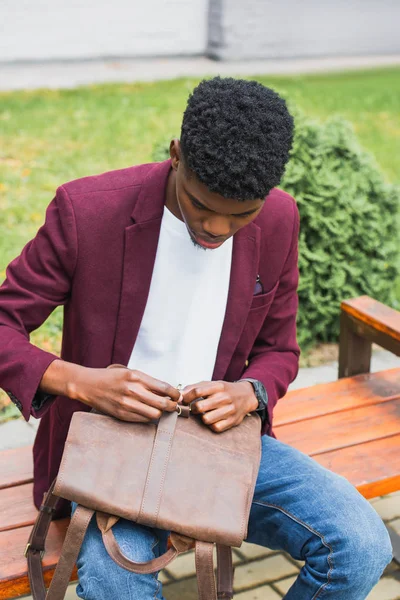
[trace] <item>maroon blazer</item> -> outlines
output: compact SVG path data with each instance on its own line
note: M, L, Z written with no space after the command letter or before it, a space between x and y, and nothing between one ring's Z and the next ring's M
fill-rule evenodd
M128 364L146 305L156 252L165 199L165 188L172 162L146 164L72 181L58 188L55 197L47 208L45 222L34 237L8 266L5 280L0 289L0 385L18 406L26 420L32 415L41 419L34 447L34 500L37 507L58 470L71 417L74 411L90 409L86 405L63 396L47 395L37 389L45 370L58 357L29 343L29 334L40 326L58 305L64 305L64 320L61 359L92 368L103 368L112 363ZM281 190L273 189L256 219L235 234L228 302L212 380L234 381L244 376L263 381L267 391L269 420L263 432L273 435L271 429L273 408L297 374L299 350L296 340L298 266L297 262L299 221L298 210L292 197ZM259 273L265 293L253 296L256 279ZM58 514L63 514L68 507L64 502Z

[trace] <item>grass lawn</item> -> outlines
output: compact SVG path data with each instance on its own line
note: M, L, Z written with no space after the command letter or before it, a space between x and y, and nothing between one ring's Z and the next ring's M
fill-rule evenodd
M188 94L199 80L184 79L141 84L99 85L79 88L74 90L13 92L0 94L0 283L4 279L6 266L19 253L26 242L33 237L44 220L44 214L57 186L71 179L149 161L154 144L174 135L179 135L181 120ZM274 88L299 106L309 115L323 119L337 112L352 122L364 147L373 152L389 181L400 183L400 67L334 74L282 77L256 77L259 81ZM31 335L31 342L59 354L61 335L62 311L60 306L43 326ZM400 299L400 282L396 282L398 289Z

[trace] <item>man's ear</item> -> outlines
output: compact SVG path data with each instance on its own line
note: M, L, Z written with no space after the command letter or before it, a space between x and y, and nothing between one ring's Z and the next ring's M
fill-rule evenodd
M177 139L173 139L170 143L170 156L172 160L172 167L176 170L177 170L179 165L181 154L180 141Z

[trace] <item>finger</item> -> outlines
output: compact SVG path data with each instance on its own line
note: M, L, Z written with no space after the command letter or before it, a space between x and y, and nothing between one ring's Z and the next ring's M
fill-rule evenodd
M150 376L145 373L138 371L133 370L130 374L130 380L133 382L137 382L139 381L144 383L148 389L157 394L161 396L168 397L173 401L178 402L181 396L181 392L179 390L168 383L157 379Z
M209 383L209 381L201 381L199 382L185 386L182 391L183 393L184 394L196 387L204 384Z
M196 385L186 393L183 389L183 401L186 405L199 398L208 396L214 393L223 392L223 382L217 381L219 382L202 382Z
M235 423L228 419L229 420L222 420L214 424L210 425L211 430L215 432L216 433L222 433L222 432L232 428L235 424Z
M145 388L142 384L138 385L130 385L129 390L134 398L142 402L159 410L163 411L172 412L176 410L176 402L173 401L168 397L158 395Z
M152 406L150 406L138 399L125 396L117 405L117 411L124 412L129 412L140 415L148 419L158 419L161 417L162 411Z
M126 411L123 411L119 410L117 415L111 415L118 419L127 422L134 422L147 423L151 422L151 419L149 419L141 415Z
M191 411L195 414L205 413L211 410L213 410L225 404L230 404L230 400L227 396L219 393L212 395L205 399L199 399L193 402L191 406Z
M233 406L227 405L214 410L210 411L204 414L202 418L203 422L208 425L214 424L229 417L233 416L234 411Z

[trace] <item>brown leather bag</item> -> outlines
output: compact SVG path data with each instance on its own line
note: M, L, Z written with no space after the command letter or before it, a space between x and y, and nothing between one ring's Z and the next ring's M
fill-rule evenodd
M96 412L77 412L73 415L58 476L46 496L31 534L26 551L33 600L63 600L87 528L94 513L107 551L117 564L136 573L153 573L167 566L175 557L189 549L195 540L195 554L199 600L231 599L233 579L231 546L240 547L247 534L247 524L259 466L261 450L259 415L247 416L240 425L222 433L215 433L185 406L177 405L177 412L163 414L158 423L127 423ZM148 526L170 531L171 548L163 555L145 563L135 563L123 554L113 534L112 527L120 517ZM76 502L78 506L71 520L56 570L47 595L43 579L41 557L51 517L59 497ZM217 544L218 570L216 587L214 578L213 557L213 543Z

